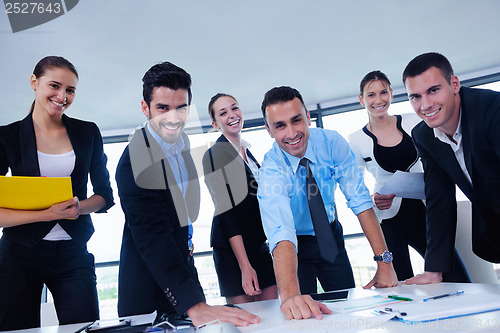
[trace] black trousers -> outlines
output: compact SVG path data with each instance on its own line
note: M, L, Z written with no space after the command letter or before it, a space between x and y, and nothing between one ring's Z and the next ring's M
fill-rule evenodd
M86 246L79 245L72 241L42 241L31 249L11 241L3 237L0 241L0 331L40 327L40 307L43 284L47 285L53 296L58 318L60 325L93 321L99 318L94 256L86 250Z
M426 227L425 206L421 200L403 198L400 209L396 216L382 221L381 226L389 251L393 253L393 265L399 281L403 281L414 276L413 270L411 264L408 245L412 247L423 257L425 256L426 246ZM455 248L454 259L454 272L443 273L443 282L471 282L468 272L457 250Z
M301 294L309 294L317 292L317 279L319 280L324 291L330 291L355 287L354 279L351 265L348 258L344 242L342 225L337 221L335 221L330 224L339 249L339 253L336 259L335 263L331 263L322 258L320 254L318 244L315 236L297 236L298 242L298 276Z

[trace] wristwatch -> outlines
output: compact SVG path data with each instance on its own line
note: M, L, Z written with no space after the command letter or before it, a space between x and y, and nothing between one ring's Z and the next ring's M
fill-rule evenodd
M383 253L377 256L374 256L374 260L376 261L385 262L383 263L388 263L392 262L393 258L393 257L392 253L387 250L384 250Z

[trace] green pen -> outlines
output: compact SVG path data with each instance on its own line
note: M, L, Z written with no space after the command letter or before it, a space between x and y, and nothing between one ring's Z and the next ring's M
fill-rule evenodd
M396 300L407 301L413 301L413 299L405 297L401 297L396 295L388 295L388 298Z

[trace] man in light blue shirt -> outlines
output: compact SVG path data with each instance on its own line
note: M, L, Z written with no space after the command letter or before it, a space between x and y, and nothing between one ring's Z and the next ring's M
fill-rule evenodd
M299 319L312 317L322 318L321 312L331 313L327 307L304 294L316 291L316 277L326 291L354 287L351 267L345 250L342 229L336 218L334 193L338 183L347 200L348 205L357 216L373 250L378 266L376 275L364 288L377 287L391 287L397 285L397 278L391 263L383 235L372 208L373 204L361 174L358 170L355 158L347 143L337 132L320 129L309 129L310 117L299 91L289 87L276 87L267 92L262 103L262 110L268 132L276 141L271 150L266 154L262 167L259 172L259 183L258 196L264 229L274 256L274 266L282 305L281 310L288 319ZM320 192L333 235L331 240L339 250L334 262L322 258L309 209L306 181L306 169L300 162L305 156ZM383 262L378 260L384 254Z

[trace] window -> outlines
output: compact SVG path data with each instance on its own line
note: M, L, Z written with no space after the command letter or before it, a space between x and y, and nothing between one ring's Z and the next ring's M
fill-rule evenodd
M110 180L113 191L115 205L109 209L107 213L99 214L92 214L92 220L94 225L95 231L88 243L89 252L94 254L96 262L118 261L119 257L124 220L123 213L121 209L115 177L116 167L123 152L128 143L126 142L104 144L104 150L108 158L107 166L110 176ZM89 180L88 189L88 195L92 194L92 187Z
M115 179L115 170L122 153L128 143L124 142L104 144L104 149L108 157L108 168L116 205L110 209L107 214L93 214L92 218L96 230L88 244L89 251L93 253L98 264L97 273L101 315L102 319L116 317L118 263L121 243L124 218L120 205ZM194 230L193 241L196 253L209 252L201 256L197 256L195 260L201 282L210 304L220 304L224 301L220 298L217 279L213 265L209 240L213 210L212 200L200 174L201 196L201 206L198 220L194 224ZM371 255L371 250L365 237L349 237L362 232L359 223L353 213L347 207L341 191L337 191L336 201L340 220L343 226L346 237L346 244L355 276L357 286L366 284L373 277L376 267ZM353 111L329 115L322 118L324 128L336 130L346 139L348 135L364 126L367 122L366 110L360 108ZM242 137L251 144L251 151L258 161L262 162L264 155L271 147L274 141L263 127L244 130ZM203 146L207 147L217 139L220 133L190 134L191 147ZM391 114L397 114L414 112L407 101L393 104L390 109ZM423 271L423 259L413 251L412 260L415 274ZM489 83L478 87L500 91L500 82ZM368 173L365 179L368 188L373 188L373 179ZM496 270L500 272L500 265L496 264ZM314 120L311 127L315 127ZM89 194L91 189L89 184Z

